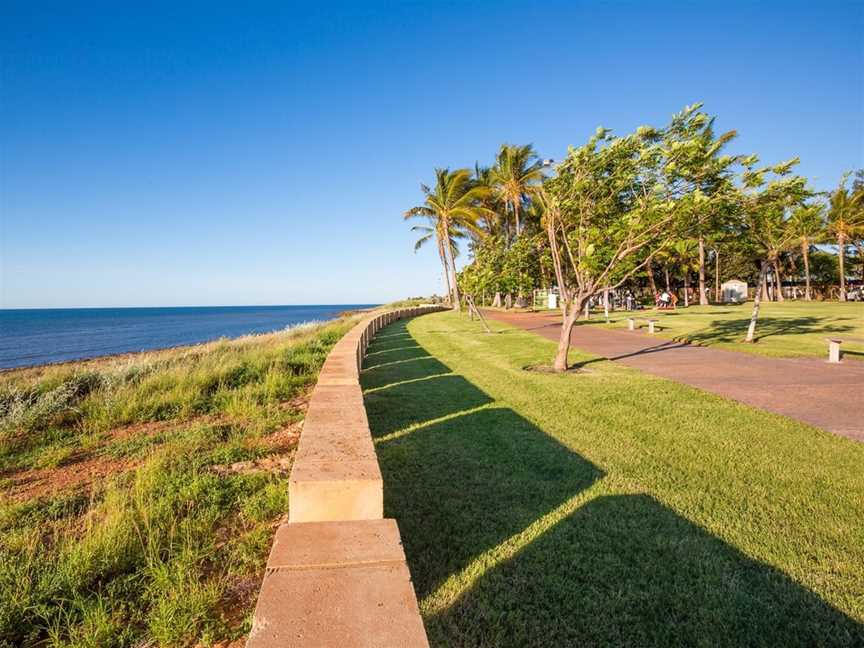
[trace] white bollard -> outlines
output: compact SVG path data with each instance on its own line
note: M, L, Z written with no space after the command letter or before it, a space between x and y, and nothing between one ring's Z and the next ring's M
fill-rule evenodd
M629 331L635 331L635 319L633 318L627 318L628 328Z
M829 363L840 363L841 359L841 341L837 340L829 339L828 342L829 343L828 360Z
M648 333L650 334L654 334L655 332L655 321L653 320L649 320L648 323Z

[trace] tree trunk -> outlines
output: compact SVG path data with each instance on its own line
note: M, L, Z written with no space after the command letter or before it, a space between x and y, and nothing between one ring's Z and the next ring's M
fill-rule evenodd
M845 237L841 234L838 238L839 270L839 302L846 302L845 268Z
M785 298L783 294L782 285L782 281L779 264L779 259L775 258L773 261L774 275L775 291L775 295L776 301L780 302L784 302Z
M683 279L684 287L684 304L685 308L689 306L689 273L685 270Z
M582 303L578 300L570 305L569 312L566 312L562 318L562 325L556 355L554 360L553 367L556 372L564 372L568 369L567 362L571 335L574 324L578 317L582 307Z
M761 294L766 283L768 267L768 263L762 260L760 271L759 285L755 291L754 302L751 318L746 337L745 342L753 343L761 302Z
M666 287L666 291L671 293L670 282L670 276L668 266L664 266L665 282Z
M513 205L514 209L515 221L515 236L517 239L520 234L520 218L518 200Z
M715 250L715 287L714 302L719 304L721 295L720 294L720 273L719 252L719 248Z
M646 264L646 270L648 279L649 287L653 299L657 291L653 271L653 265L650 256Z
M805 274L805 300L812 301L811 288L811 281L809 263L809 242L805 238L802 242L802 252Z
M449 227L447 223L445 222L443 230L445 240L443 244L446 256L450 266L451 279L453 300L452 307L454 311L461 311L461 306L456 277L455 264L455 260L453 259L452 250L450 246Z
M700 236L699 241L699 305L709 305L706 288L706 276L705 269L706 259L704 238Z
M510 310L512 307L512 294L508 292L505 297L505 309Z
M603 294L604 310L604 314L605 320L608 325L609 321L609 288L605 288Z
M485 318L482 314L477 307L472 295L466 295L466 302L468 306L469 313L472 317L476 316L481 322L487 334L491 334L492 332Z
M492 307L496 308L500 308L502 302L501 295L500 291L496 291L495 296L493 300Z
M447 289L447 301L452 303L452 290L450 280L449 270L447 261L442 242L439 239L439 253L444 271L444 275Z

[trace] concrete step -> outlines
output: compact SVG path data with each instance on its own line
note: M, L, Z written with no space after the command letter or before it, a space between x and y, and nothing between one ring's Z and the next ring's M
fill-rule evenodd
M321 522L284 525L278 528L246 648L306 647L363 648L424 648L428 645L395 519Z

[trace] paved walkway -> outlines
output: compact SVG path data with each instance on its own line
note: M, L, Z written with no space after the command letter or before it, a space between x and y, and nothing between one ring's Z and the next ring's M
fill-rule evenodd
M755 407L787 416L860 441L864 441L864 362L845 360L839 365L831 365L820 359L797 359L768 358L745 353L685 344L650 336L643 331L610 330L595 326L576 324L571 335L571 342L574 347L647 372L727 397ZM541 313L528 313L484 311L487 317L534 332L557 342L560 334L560 316Z

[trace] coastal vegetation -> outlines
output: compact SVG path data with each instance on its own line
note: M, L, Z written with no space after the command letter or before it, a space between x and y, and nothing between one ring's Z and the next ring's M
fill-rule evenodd
M236 639L246 633L276 524L287 512L287 478L305 407L305 397L331 347L356 320L348 315L331 323L302 326L286 331L169 350L0 373L0 601L0 646L180 646Z
M573 352L573 361L590 368L576 375L524 370L547 362L557 346L540 336L490 321L496 335L484 335L469 319L445 312L394 324L373 341L360 381L385 483L385 516L397 518L429 639L432 646L697 645L855 646L864 643L864 545L859 541L864 518L864 445L800 423L583 353Z
M756 343L761 303L800 297L807 302L815 298L814 272L821 298L861 299L864 288L864 171L842 177L834 191L818 191L796 172L798 158L764 165L757 156L726 152L738 132L715 132L715 119L696 104L686 107L662 127L644 126L620 136L600 127L582 146L571 146L563 162L541 161L531 146L502 145L491 167L436 171L437 187L459 186L459 220L448 217L444 201L439 198L423 207L409 210L405 217L423 216L431 221L417 247L434 238L438 242L450 302L457 310L462 300L506 307L527 305L525 297L537 288L557 291L562 319L561 337L551 365L558 371L566 371L571 329L598 298L624 288L639 296L640 303L652 305L661 285L666 292L683 293L682 305L719 303L721 281L737 277L754 286L750 323L738 341ZM460 240L467 240L471 259L458 274L454 263ZM858 285L850 295L849 280Z

